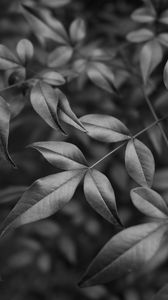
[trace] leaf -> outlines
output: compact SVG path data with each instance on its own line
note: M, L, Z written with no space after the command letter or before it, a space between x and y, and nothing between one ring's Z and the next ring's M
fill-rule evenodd
M67 171L52 175L39 179L32 184L24 193L16 205L13 209L9 214L2 225L1 232L1 236L10 229L15 228L24 224L37 221L48 217L55 213L62 208L70 201L74 194L76 189L80 182L85 172L81 170L74 170L72 171Z
M167 60L165 67L164 66L163 80L166 87L168 90L168 62Z
M66 5L69 3L70 3L71 0L46 0L48 1L44 0L40 0L40 4L42 4L44 6L52 8L55 8Z
M161 15L159 19L159 23L160 22L167 25L168 23L168 9L164 11Z
M136 182L142 186L146 187L147 186L151 187L152 185L155 168L155 164L153 156L151 151L141 142L137 139L133 139L135 140L130 140L127 145L125 155L125 163L127 171L131 178L136 181Z
M10 119L11 115L9 106L5 100L0 96L0 157L6 160L14 167L16 167L15 164L10 156L9 152L8 151L8 145L9 127Z
M71 41L75 43L79 42L85 38L86 34L86 26L85 22L82 18L78 18L76 19L71 23L70 28L70 35Z
M65 95L59 89L55 89L55 91L57 95L59 100L58 113L59 119L68 124L84 132L86 132L86 130L82 123L80 121L72 110L68 101Z
M49 39L53 40L58 43L62 44L66 44L68 42L68 38L65 30L62 24L58 20L54 19L54 22L51 15L49 11L45 10L42 10L38 11L38 10L28 6L24 4L24 6L22 3L22 7L23 13L28 22L32 28L35 32L38 39L43 43L47 40Z
M150 23L154 22L156 18L156 14L155 11L152 10L147 7L141 7L143 8L136 9L131 15L132 20L133 20L140 23Z
M154 33L150 30L143 28L135 31L133 31L128 34L127 35L127 40L131 42L138 43L145 42L153 38L154 37Z
M34 49L33 45L30 41L26 39L23 39L19 41L16 47L16 50L19 57L21 61L24 65L28 63L32 58L34 54Z
M56 130L61 130L63 134L64 133L65 133L61 126L57 115L58 101L58 97L52 87L51 87L47 84L41 81L39 81L32 89L31 91L30 98L32 105L35 110L44 120L49 126Z
M158 35L157 38L158 40L163 46L168 47L168 34L166 33L162 33Z
M94 114L90 114L84 116L80 118L80 120L84 126L87 131L87 134L91 137L102 142L112 143L126 140L130 138L130 134L128 128L119 120L118 119L108 115Z
M134 226L124 230L119 233L110 239L94 259L85 273L83 278L80 283L82 287L106 283L118 278L128 273L133 271L137 271L144 266L147 262L151 260L160 248L163 242L165 233L168 229L167 227L168 225L166 222L162 223L150 223Z
M152 299L150 300L167 300L168 298L168 284L166 284Z
M59 86L65 84L65 80L63 76L59 73L55 71L50 71L46 70L48 71L44 71L39 74L39 78L45 82L50 85L57 86Z
M113 73L112 72L105 64L98 62L93 62L88 64L86 71L88 76L91 81L99 87L109 92L109 93L113 93L116 92L115 82L115 78Z
M11 92L6 94L6 96L4 92L4 96L7 100L6 101L9 105L9 107L11 115L11 119L15 118L18 114L20 114L24 107L25 107L27 100L27 99L21 92L20 88L15 88L11 90Z
M6 70L14 68L20 67L20 63L16 56L5 46L1 44L0 45L0 70Z
M62 46L58 47L53 51L49 54L47 61L47 65L52 68L57 68L61 67L66 64L68 63L71 58L73 54L73 48L71 46L67 45L66 46Z
M142 187L137 187L139 188L132 189L131 192L131 197L132 201L136 208L146 215L150 217L157 218L161 218L163 219L168 218L168 208L165 202L161 196L158 193L151 189Z
M86 168L87 166L87 162L84 156L78 147L70 143L65 142L61 142L55 141L57 142L51 141L47 141L49 142L37 142L32 144L31 147L34 148L40 152L48 162L52 164L53 166L58 167L65 170L70 170Z
M143 79L144 83L146 83L150 75L158 65L161 61L163 56L163 51L161 46L156 40L152 40L144 45L141 50L140 55L140 66Z
M86 174L84 180L84 192L86 199L93 209L108 221L113 224L116 225L120 225L121 227L121 222L118 216L114 192L110 182L106 176L100 172L96 170L92 170L90 169Z

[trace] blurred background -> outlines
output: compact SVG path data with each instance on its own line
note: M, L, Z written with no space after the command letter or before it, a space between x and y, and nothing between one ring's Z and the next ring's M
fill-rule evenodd
M86 202L80 185L78 190L70 203L60 212L45 220L24 226L5 236L0 243L0 300L69 300L73 299L90 300L147 300L167 281L167 262L162 263L158 268L151 272L146 271L142 274L132 274L106 285L80 289L78 283L84 271L93 258L110 237L116 233L116 229L97 214L91 208ZM142 5L142 1L120 0L72 0L66 5L50 9L53 15L59 19L67 29L71 21L80 15L87 23L87 43L95 41L106 49L108 57L108 63L115 75L119 94L109 93L94 85L89 79L81 80L75 78L62 88L74 110L78 117L91 113L108 114L118 118L128 126L132 133L136 133L154 120L143 98L139 83L139 77L133 74L137 69L138 46L130 44L126 41L126 34L136 29L137 25L130 19L130 15L134 10ZM11 121L9 143L9 150L19 169L14 170L5 162L1 160L0 177L0 221L2 222L26 188L36 179L59 171L46 162L40 154L31 149L24 147L36 141L57 140L63 139L45 123L33 110L27 101L20 114L14 115ZM127 176L124 165L124 150L122 149L97 166L99 170L106 174L114 187L119 214L126 227L148 221L145 217L136 210L131 203L129 192L136 184ZM30 39L34 45L37 57L43 56L43 51L32 30L20 10L19 1L12 0L0 0L0 43L7 45L14 53L17 42L24 37ZM161 137L157 127L154 128L140 137L145 142L153 152L156 162L156 171L154 187L164 198L168 204L168 150ZM77 145L83 152L91 164L97 160L115 146L94 141L84 134L67 125L68 136L65 140ZM162 82L162 74L163 66L168 56L167 48L163 55L163 62L152 75L152 83L150 89L150 94L159 117L163 116L168 107L167 94ZM12 106L13 111L17 110L17 105L25 101L19 94L19 88L14 88L1 93ZM2 89L7 85L6 78L1 71L0 88ZM34 5L38 8L45 6L45 1L34 1ZM155 1L155 6L162 2L162 9L166 9L166 1ZM163 125L167 131L168 123L165 119ZM36 68L35 61L31 63Z

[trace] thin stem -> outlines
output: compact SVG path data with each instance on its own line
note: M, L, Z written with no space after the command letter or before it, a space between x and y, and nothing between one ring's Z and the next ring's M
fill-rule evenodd
M142 87L143 92L144 96L144 97L149 108L155 120L157 121L159 120L155 111L149 98L146 92L144 87ZM162 126L158 121L157 125L159 128L163 138L168 148L168 139Z
M0 89L0 93L1 92L14 88L13 87L19 86L17 85L28 82L32 80L33 80L33 78L29 78L29 79L24 80L9 86L2 89Z
M100 159L94 163L94 164L89 167L91 169L93 168L105 159L120 149L127 144L128 140L127 140L115 148L111 151L109 152ZM157 125L158 125L158 123L168 118L168 115L163 117L159 119L158 119L154 122L134 135L135 136L130 137L130 140L132 137L132 139L136 138L153 127Z
M121 148L127 143L125 142L121 144L111 151L104 156L92 165L91 164L90 169L94 167L109 156L114 153Z

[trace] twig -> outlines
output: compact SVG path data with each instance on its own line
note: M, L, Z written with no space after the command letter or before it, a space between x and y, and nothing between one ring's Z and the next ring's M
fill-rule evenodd
M144 96L144 97L149 108L155 120L157 121L159 120L155 111L149 98L146 92L144 87L142 87L143 92ZM157 125L159 128L163 138L168 148L168 139L162 126L158 121Z
M89 167L90 169L94 168L94 167L105 159L117 151L127 144L128 140L125 141L121 144L115 148L111 151L109 152L100 159L94 163L94 164ZM158 119L154 122L134 135L135 136L129 137L133 139L136 138L145 132L149 130L153 127L157 125L162 121L168 118L168 115L163 117L159 119Z

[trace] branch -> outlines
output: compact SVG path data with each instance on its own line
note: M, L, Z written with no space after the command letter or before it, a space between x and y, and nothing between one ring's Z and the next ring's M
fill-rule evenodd
M155 111L149 98L146 92L144 87L142 87L142 92L143 90L144 97L149 108L155 120L157 121L159 120ZM168 139L162 126L158 121L157 125L159 128L163 138L168 148Z
M149 130L153 127L159 124L160 124L160 122L168 118L168 115L163 117L159 119L158 119L154 122L152 123L148 126L137 133L132 137L132 139L136 138L145 132ZM111 155L116 152L120 149L127 144L127 141L124 142L115 148L111 151L109 152L100 159L94 163L94 164L89 167L91 169L93 168L98 164Z

